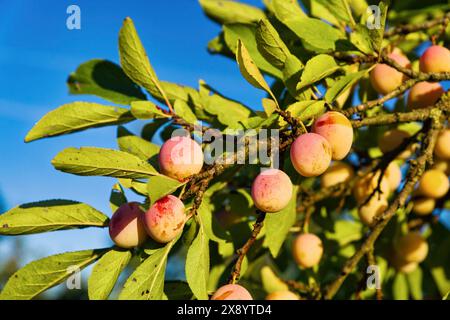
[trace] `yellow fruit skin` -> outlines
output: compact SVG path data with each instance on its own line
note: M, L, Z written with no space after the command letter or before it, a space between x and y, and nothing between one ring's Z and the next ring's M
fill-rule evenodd
M408 99L407 104L408 108L412 110L416 109L425 108L433 105L437 102L444 92L444 90L440 84L436 82L433 83L429 82L419 82L412 87L408 95Z
M372 226L374 222L374 217L383 213L388 207L388 202L382 197L380 198L376 196L373 196L368 202L358 209L358 214L360 218L360 219L365 225Z
M432 169L435 169L444 172L448 177L450 174L450 160L444 160L436 158L434 160L434 165L433 163Z
M420 59L420 70L425 73L436 72L450 72L450 52L447 48L437 45L433 45L428 48L422 55Z
M322 188L327 188L336 185L340 183L346 182L353 178L354 174L354 171L351 165L343 162L334 162L321 177L321 184Z
M370 81L373 88L379 93L385 95L399 87L407 78L404 74L389 66L385 64L377 64L375 68L370 72ZM404 55L396 53L392 53L387 56L398 63L402 66L408 68L411 66L410 62Z
M293 244L293 256L298 265L304 268L310 268L316 265L320 262L323 252L323 247L322 242L320 238L313 234L307 233L298 235Z
M298 295L290 291L278 291L270 293L266 296L266 300L300 300Z
M404 130L396 129L385 131L378 141L378 145L380 149L383 153L387 153L392 151L398 148L402 144L404 140L409 138L410 134ZM407 149L398 156L398 157L402 159L406 159L411 156L411 151Z
M441 132L436 142L436 145L434 151L436 155L437 156L441 159L446 160L450 160L450 129L446 129Z
M396 162L391 162L386 169L384 176L386 177L389 183L391 191L392 191L396 190L399 186L402 180L402 174L401 170L399 166Z
M255 179L252 185L251 193L255 206L262 211L271 213L280 211L286 207L291 199L292 195L293 187L292 183L288 175L282 171L277 169L269 169L260 173Z
M322 174L326 171L330 164L332 156L332 149L327 139L321 135L314 133L307 133L301 135L295 139L291 146L290 155L291 162L298 173L305 177L309 177L318 176Z
M434 169L430 169L425 172L421 178L419 182L418 190L418 194L431 198L436 198L434 199L440 198L446 195L449 189L449 181L447 176L442 171Z
M412 210L416 215L423 216L431 214L435 207L436 202L435 199L429 198L418 198L413 201L413 206Z
M396 251L402 261L409 263L412 262L419 263L423 261L427 257L429 248L428 244L424 238L417 232L411 232L401 237L396 245Z
M361 204L366 201L369 196L371 196L374 191L377 187L380 174L380 172L372 173L371 172L358 179L355 184L353 190L353 194L357 203ZM383 177L380 183L380 189L382 193L377 192L372 196L376 197L380 196L386 199L388 198L391 191L389 182L387 178Z
M212 300L253 300L252 296L251 295L248 291L248 290L241 286L237 284L228 284L219 288L214 294L211 299Z

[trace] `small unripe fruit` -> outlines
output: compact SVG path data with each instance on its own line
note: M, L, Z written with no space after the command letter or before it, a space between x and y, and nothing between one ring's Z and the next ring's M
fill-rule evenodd
M313 267L319 263L321 259L323 252L323 246L322 242L320 238L313 234L307 233L298 235L293 244L293 255L294 259L298 265L304 268L309 268Z
M419 82L412 87L408 95L407 106L411 109L418 109L428 107L433 105L437 102L444 92L444 90L440 84L436 82Z
M388 203L385 198L381 197L373 196L368 202L361 207L359 208L358 213L360 220L366 225L371 226L373 225L375 216L377 216L383 213L388 207Z
M349 164L342 162L335 162L331 164L331 165L321 177L321 184L322 188L326 188L345 182L349 181L354 176L354 172L353 168Z
M436 199L445 196L449 189L449 183L448 178L442 171L431 169L425 172L421 178L419 182L418 189L418 193L423 196Z
M437 45L433 45L428 48L423 54L420 59L420 70L425 73L446 72L450 72L450 52L447 48Z
M267 212L277 212L285 208L288 204L292 197L293 187L289 176L282 171L277 169L268 169L260 173L255 179L252 185L251 193L255 206L262 211Z
M434 151L436 155L440 158L444 160L450 160L450 129L446 129L446 130L441 131L436 142L435 148Z
M253 299L250 293L243 287L239 285L235 284L228 284L219 288L214 294L211 299L212 300L253 300Z
M413 211L416 215L423 216L428 215L432 213L435 207L436 202L435 199L429 198L419 198L413 200L413 204L412 213Z
M120 206L113 215L109 224L109 233L111 238L118 247L125 248L132 248L142 244L148 238L142 220L144 213L140 208L138 203L134 202L126 203Z
M316 120L313 126L312 131L324 137L329 143L332 150L332 160L340 160L346 157L351 148L353 140L353 129L349 120L341 112L331 111L325 113Z
M160 150L158 161L162 173L170 177L178 180L182 180L201 171L204 158L202 150L199 144L195 141L188 137L177 136L169 139L163 144Z
M329 166L331 161L332 151L329 143L325 138L318 134L314 133L307 133L298 137L291 145L290 156L292 163L297 172L303 176L308 177L318 176L319 175L326 171Z
M396 251L402 261L408 262L414 262L419 263L423 261L426 257L428 253L428 245L426 241L419 233L415 232L410 232L399 239L399 240L396 246Z
M399 186L401 182L402 178L402 174L401 170L399 166L396 162L391 162L388 166L385 171L384 176L388 180L390 188L391 192L392 191L396 190Z
M389 66L385 64L377 64L374 69L370 73L370 81L374 89L379 93L385 95L390 92L394 90L402 84L407 78L404 74ZM403 67L410 68L411 65L409 60L404 55L396 53L392 53L387 56L391 59L395 61Z
M397 129L393 129L385 132L383 134L378 140L378 145L380 149L383 153L387 153L392 151L398 148L404 141L410 137L409 133L403 130ZM399 158L405 159L412 155L410 150L407 149L399 155Z
M287 291L276 291L271 293L266 296L266 300L300 300L298 295L290 291L286 290Z
M160 243L166 243L174 239L182 230L186 221L185 208L181 200L171 194L160 199L153 204L145 214L144 219L147 232L151 238Z
M380 173L379 171L375 173L369 173L362 177L357 180L354 186L353 190L353 194L357 202L361 204L365 202L369 196L371 196L374 191L377 187L379 182ZM381 190L381 195L380 192L375 192L372 197L382 197L387 199L391 191L390 186L388 179L384 176L381 180L379 189Z

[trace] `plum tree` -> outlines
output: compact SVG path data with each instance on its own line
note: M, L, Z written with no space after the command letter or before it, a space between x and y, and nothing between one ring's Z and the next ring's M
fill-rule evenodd
M236 284L228 284L223 286L218 289L217 290L211 298L211 300L253 300L253 298L246 288L245 290L243 286Z
M391 191L389 181L384 175L379 184L380 170L375 173L369 173L357 179L353 188L353 195L357 203L361 204L367 200L367 198L373 194L373 197L382 197L387 199Z
M202 168L204 158L202 150L198 143L189 137L179 136L175 136L166 141L161 147L158 160L161 172L168 176L178 180L182 180L192 175L199 173Z
M166 243L174 239L183 229L186 219L185 208L183 202L178 198L172 195L168 195L156 201L144 215L144 221L147 232L152 239L160 243Z
M417 232L410 232L405 235L401 237L398 241L396 245L396 251L399 256L400 260L409 263L413 262L418 263L422 262L427 257L429 248L428 249L428 244L421 234Z
M142 218L143 218L144 213L140 208L139 203L135 202L130 202L121 205L115 212L112 217L109 224L109 235L116 245L122 248L132 248L140 245L146 241L147 236Z
M323 245L321 239L317 236L313 234L309 233L304 233L297 236L292 245L293 255L294 259L298 265L304 268L310 268L316 266L320 262L323 252Z
M332 160L341 160L347 156L351 148L353 140L353 128L349 120L342 113L334 111L329 111L318 118L315 122L313 126L312 132L316 133L324 137L329 143L332 150Z
M278 291L272 292L266 296L266 300L299 300L299 296L296 294L288 290L284 290L282 291Z
M417 191L419 195L436 199L442 197L446 195L449 189L449 182L448 178L442 171L434 169L430 169L425 172L421 178L419 182Z
M399 87L407 78L404 74L397 70L385 64L377 64L374 69L370 73L370 81L374 89L379 93L385 95ZM391 53L387 56L396 62L403 67L410 68L411 64L408 58L402 54L396 53Z
M450 50L444 47L437 45L433 45L427 48L420 58L420 70L427 73L436 72L450 72Z
M443 88L439 83L433 82L419 82L412 87L408 95L408 99L407 104L410 109L418 109L428 107L433 105L437 102L444 92Z
M354 174L354 170L351 165L344 162L336 161L338 162L333 162L330 166L320 178L322 188L326 188L342 183L346 182L353 178Z
M365 225L372 226L374 223L374 217L378 215L383 213L387 208L388 204L387 200L383 197L374 196L359 208L358 213L360 219Z
M450 160L450 129L447 129L442 131L439 135L438 139L437 139L434 151L436 155L437 156L441 159L446 160Z
M330 165L332 154L332 150L328 141L321 135L314 133L307 133L298 137L291 145L290 156L292 163L298 173L305 177L310 177L317 176L325 172Z
M410 134L406 131L399 129L393 129L385 131L379 138L378 141L378 145L380 149L383 153L387 153L392 151L398 148L406 139L410 138ZM402 159L406 159L411 155L411 151L407 149L401 153L398 157Z
M271 213L280 211L287 206L292 197L293 185L288 175L282 171L277 169L268 169L261 172L255 179L252 184L251 193L255 206L262 211Z
M413 200L413 204L412 211L413 212L417 215L422 216L428 215L432 213L434 209L436 204L436 200L432 198L428 198L422 197Z

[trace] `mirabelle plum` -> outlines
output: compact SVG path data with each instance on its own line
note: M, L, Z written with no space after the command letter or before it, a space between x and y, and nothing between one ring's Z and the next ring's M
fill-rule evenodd
M384 176L381 180L379 188L381 191L381 195L378 191L374 193L379 183L380 172L378 171L375 173L371 172L358 179L355 184L353 190L353 194L357 202L361 204L366 201L368 197L374 194L373 197L378 197L380 196L387 199L391 191L390 186L388 179Z
M448 160L444 160L437 158L434 159L434 165L433 163L432 169L435 169L444 172L448 177L450 174L450 161Z
M423 216L428 215L432 213L435 207L436 202L435 199L431 198L418 198L413 200L413 204L412 213L413 211L416 215Z
M286 290L287 291L276 291L271 293L266 296L266 300L300 300L298 295L290 291Z
M450 72L450 52L447 48L437 45L433 45L428 48L422 55L420 59L420 70L425 73L446 72Z
M415 262L407 262L401 259L401 257L398 253L394 251L391 255L389 261L394 268L399 272L407 274L412 272L417 269L419 263Z
M255 179L252 185L251 193L255 206L259 209L265 212L278 212L286 207L291 199L293 188L292 183L288 175L282 171L277 169L268 169L260 173Z
M181 200L172 195L168 195L155 202L144 215L144 220L146 229L151 238L160 243L166 243L174 239L183 229L186 220L185 207Z
M250 293L243 287L239 285L235 284L228 284L219 288L214 294L211 299L212 300L253 300L253 299Z
M331 161L332 151L329 143L325 138L318 134L314 133L307 133L298 137L291 145L290 156L292 163L297 172L303 176L308 177L318 176L319 175L326 171L329 166Z
M413 262L420 263L425 259L428 254L428 244L424 238L417 232L409 232L409 233L401 237L396 245L396 251L399 256L400 260L408 263Z
M396 162L391 162L386 169L384 175L387 179L389 183L390 189L391 191L395 191L399 186L401 182L402 178L402 174L401 170L399 166Z
M340 160L346 157L350 150L353 142L353 129L351 124L347 117L345 117L342 113L334 111L329 111L318 118L313 125L312 132L313 132L322 136L328 141L332 150L332 160Z
M417 193L423 196L436 199L445 196L449 189L449 183L448 178L441 170L431 169L426 171L420 179L417 191L419 192Z
M434 153L441 159L446 160L450 160L450 129L446 129L441 132L440 133L436 142Z
M410 137L409 133L403 130L397 129L393 129L385 132L383 134L378 140L378 145L380 149L383 153L387 153L392 151L398 148L404 141ZM405 149L398 157L402 159L406 159L411 156L411 152L409 149Z
M433 105L437 102L444 92L444 90L440 84L436 82L419 82L412 87L408 95L407 106L411 109L418 109L428 107Z
M298 265L304 268L310 268L316 265L320 262L323 252L323 245L321 239L315 235L310 233L305 233L297 236L297 237L294 241L292 249L294 259Z
M321 177L321 184L322 188L326 188L345 182L349 181L354 175L354 171L351 165L343 162L335 162L331 164L331 165Z
M390 92L394 90L402 84L407 78L404 74L389 66L385 64L377 64L374 69L370 73L370 81L374 89L379 93L385 95ZM391 59L395 61L403 67L410 68L411 64L407 57L401 54L396 53L392 53L387 56Z
M147 235L145 231L144 225L142 220L144 213L140 208L138 203L134 202L130 202L122 205L116 210L111 219L109 225L109 233L111 238L117 246L124 248L133 248L143 243L147 239Z
M372 226L374 222L374 217L383 213L388 207L388 203L384 197L381 197L373 196L368 202L359 208L358 213L360 219L365 225Z
M162 173L177 180L182 180L192 175L199 173L203 165L204 156L200 145L195 141L188 137L180 136L169 138L161 147L158 160L160 168Z

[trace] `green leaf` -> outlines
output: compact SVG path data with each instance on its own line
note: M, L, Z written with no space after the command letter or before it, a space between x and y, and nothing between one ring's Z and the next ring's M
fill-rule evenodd
M339 219L341 220L336 220L334 224L334 228L333 232L325 231L326 238L330 240L334 240L338 242L341 247L346 245L351 242L356 241L362 238L363 234L363 228L362 224L352 220L345 220Z
M166 297L170 300L191 300L193 296L193 294L187 283L182 281L166 281L164 287L164 293Z
M352 15L350 7L346 0L315 0L314 2L318 3L325 8L329 13L333 15L340 24L344 23L352 25L356 25Z
M136 156L143 160L147 161L152 158L158 155L160 148L159 146L139 137L134 135L124 127L120 126L119 125L117 134L118 140L117 138L119 149L122 151L127 152Z
M119 181L125 188L133 190L136 193L147 197L148 196L147 192L147 182L143 182L136 180L129 179L119 178Z
M29 263L11 276L0 294L0 300L24 300L31 299L50 288L55 286L61 283L73 274L75 268L83 269L95 261L104 254L108 250L102 249L96 250L88 250L65 253L51 256Z
M71 94L84 94L95 95L110 101L114 103L128 105L133 101L138 100L145 100L146 97L138 86L131 81L117 64L106 60L94 59L80 65L75 72L70 74L67 83Z
M119 183L115 183L111 190L110 197L109 203L110 201L110 207L113 214L121 205L122 205L128 202L123 189L121 185Z
M307 61L301 76L301 81L297 84L296 89L300 90L305 87L309 86L336 72L340 68L337 64L333 57L325 54L320 54Z
M283 71L283 81L290 95L297 100L309 100L311 97L311 90L309 89L301 90L297 90L297 84L299 83L300 79L304 66L302 62L294 55L289 55L285 62L285 65Z
M153 176L148 179L147 188L148 195L150 199L150 204L154 203L154 202L163 197L169 194L171 194L175 191L181 186L187 182L182 182L163 175L159 175L157 176Z
M39 202L24 204L14 208L0 215L0 234L7 235L30 234L77 228L96 227L104 227L108 225L109 218L99 211L86 204L67 200L49 200Z
M268 117L274 113L277 107L277 105L275 101L271 99L265 98L263 98L262 101L262 105L264 109L266 116Z
M382 44L383 40L385 27L386 23L387 11L388 7L385 2L381 1L380 1L378 5L378 7L380 11L380 15L379 20L380 24L379 27L376 27L369 30L369 35L372 43L372 47L377 51L380 52L382 48ZM366 20L366 23L370 22L374 23L376 21L367 21L367 17L362 21ZM376 18L372 15L370 15L370 18L372 19ZM367 10L365 14L368 14Z
M260 21L257 27L256 32L256 37L257 47L262 56L270 63L274 66L281 70L284 68L285 61L290 54L289 50L280 37L276 29L272 26L268 20L265 19Z
M162 88L158 78L152 66L151 65L145 50L138 35L133 22L130 17L125 18L121 29L119 33L119 50L120 60L123 70L127 76L137 84L143 87L153 94L154 93L161 94L165 101L166 99L166 95Z
M261 9L248 5L234 1L226 0L199 0L199 2L206 15L215 21L221 24L232 23L249 23L258 21L266 16Z
M408 283L409 290L413 299L418 300L422 300L423 298L422 282L423 280L423 273L422 268L418 267L413 271L411 272L406 274L406 278Z
M237 43L239 39L242 41L247 49L256 65L264 72L277 78L281 79L282 75L280 71L277 67L273 66L269 59L268 61L259 50L257 42L257 28L255 25L243 24L228 24L223 26L224 38L226 44L230 51L236 55L237 47Z
M126 152L115 150L102 148L88 147L82 147L79 149L71 147L65 149L56 155L52 162L53 166L58 170L68 173L84 176L108 176L112 177L137 179L159 174L151 165L135 156Z
M177 115L188 122L188 123L195 124L197 123L197 119L195 115L192 111L188 104L185 101L181 100L176 100L174 106L174 110L176 114Z
M318 19L310 18L294 18L286 20L285 23L289 29L295 33L303 42L315 50L325 52L331 50L335 50L339 40L345 39L345 35L341 31Z
M313 118L316 118L321 115L326 111L325 101L321 100L308 100L306 101L299 101L292 104L287 107L286 111L288 111L292 114L290 115L297 118L301 121L304 122ZM283 119L279 117L279 125L284 127L288 123Z
M90 300L106 300L113 289L121 273L131 260L132 255L129 250L116 249L112 249L102 256L94 266L88 281L88 294Z
M370 35L370 31L365 25L360 24L356 25L355 29L350 35L350 40L353 45L362 52L366 54L373 54L375 50L373 47L373 44Z
M285 21L294 17L305 17L306 15L300 6L297 0L270 0L271 7L274 14L278 20L284 23Z
M269 249L273 257L277 257L281 249L282 245L286 238L289 232L289 229L292 227L296 220L296 198L298 187L294 186L293 190L293 194L292 198L287 207L280 211L276 213L267 213L264 221L265 235L263 246Z
M367 74L370 69L370 68L355 73L351 73L346 75L342 77L333 84L327 91L324 97L326 101L330 103L332 102L348 89L352 86L363 77Z
M284 291L289 289L285 282L282 281L275 273L270 266L263 266L261 269L261 280L264 290L268 293L274 292L277 291Z
M246 80L255 87L263 90L267 92L272 97L275 102L276 98L273 94L269 86L262 75L249 53L244 44L241 40L238 40L237 50L236 55L236 59L241 73Z
M200 223L198 233L188 250L185 269L187 282L188 282L189 286L196 297L200 300L208 300L207 290L210 265L209 258L209 240L202 225Z
M408 285L405 274L401 273L397 273L394 279L393 286L393 296L395 300L408 300L409 296Z
M28 133L24 142L28 142L43 138L61 135L83 130L90 128L107 126L111 125L127 123L135 119L128 109L110 106L105 106L100 104L87 102L73 102L61 106L56 109L49 112L40 119Z
M128 278L119 296L119 300L161 300L163 297L164 279L168 255L170 251L179 238L179 236L167 244L162 248L157 250L141 264L136 269Z
M169 116L167 115L159 108L153 103L149 101L133 101L131 104L131 113L135 118L140 119L151 119L164 118L168 118Z

